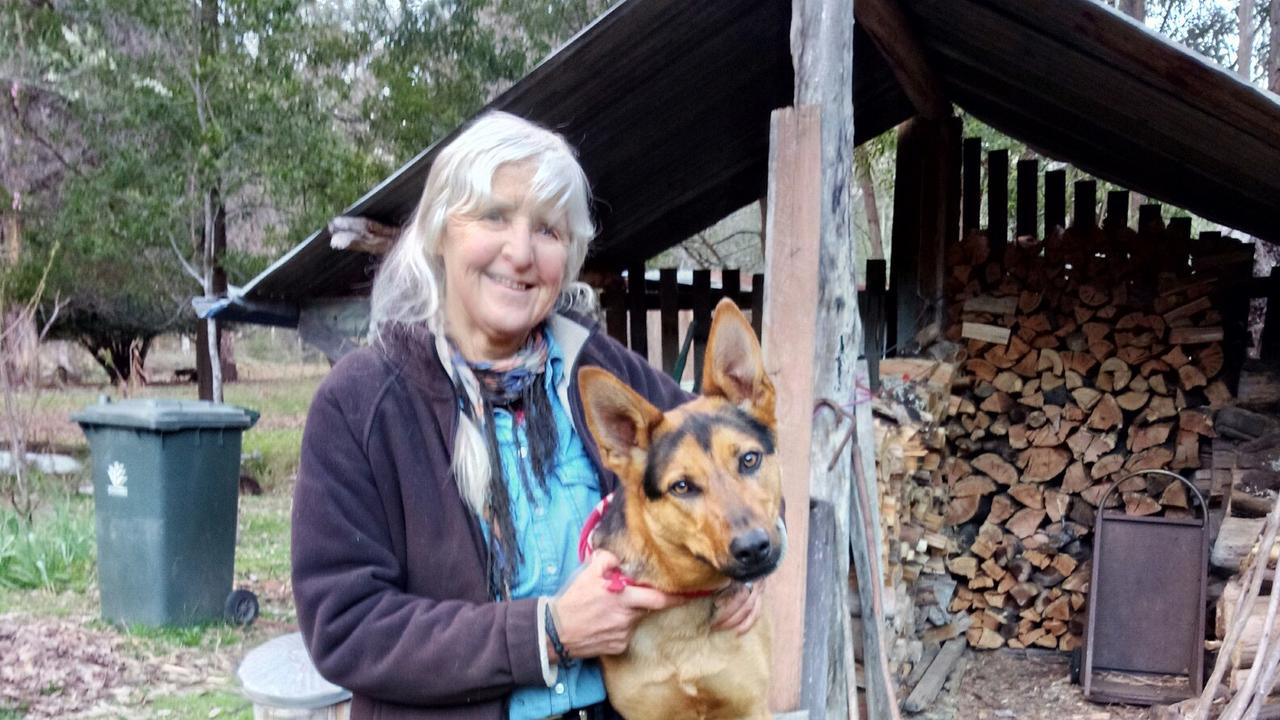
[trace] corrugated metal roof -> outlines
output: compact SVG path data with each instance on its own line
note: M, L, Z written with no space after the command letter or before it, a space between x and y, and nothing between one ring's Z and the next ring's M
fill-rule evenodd
M1275 241L1280 235L1280 101L1093 0L899 0L952 101L1003 132L1096 175L1229 226ZM518 113L559 130L576 146L593 187L600 230L588 266L615 267L646 259L764 194L770 111L791 102L790 3L784 0L623 0L486 107ZM307 298L367 294L377 259L363 253L331 250L322 228L244 287L245 301L296 303ZM855 140L862 143L913 114L880 53L860 29L855 34ZM345 211L397 225L413 208L436 150L452 136L423 152Z

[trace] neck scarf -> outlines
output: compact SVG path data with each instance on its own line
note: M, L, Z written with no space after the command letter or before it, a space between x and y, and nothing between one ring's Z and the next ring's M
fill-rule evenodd
M491 596L500 599L510 599L511 587L515 584L522 555L516 538L512 500L504 471L495 429L494 408L500 408L512 413L513 425L522 425L528 444L528 463L520 461L517 466L526 500L532 504L536 498L529 474L530 469L542 490L546 491L546 475L553 469L558 440L555 418L547 396L544 379L548 364L549 346L544 327L540 325L532 331L524 345L511 357L493 361L469 362L450 341L455 383L467 376L475 378L479 399L473 403L462 387L457 388L464 414L481 429L486 441L491 472L485 520L489 525L488 542L489 581ZM516 442L520 443L519 427L512 427Z

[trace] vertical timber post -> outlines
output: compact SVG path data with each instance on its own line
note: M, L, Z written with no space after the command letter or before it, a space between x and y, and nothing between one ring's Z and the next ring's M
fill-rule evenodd
M870 477L871 497L864 486L855 485L850 445L840 444L849 422L828 410L816 411L819 399L843 405L855 402L858 354L862 344L857 302L856 260L852 232L849 185L853 173L854 121L852 88L854 0L798 0L792 4L791 45L794 74L794 114L815 112L819 133L817 186L811 199L791 198L800 203L816 203L816 239L811 230L807 242L817 242L816 264L805 271L789 270L792 260L776 250L785 227L777 218L775 193L798 195L798 187L782 185L777 166L771 166L769 222L766 273L771 284L766 296L766 338L772 331L770 317L790 326L800 317L814 317L812 353L800 363L795 362L797 344L774 347L772 372L781 375L783 347L793 349L788 374L798 365L811 363L812 389L804 416L796 420L809 426L808 495L831 504L836 514L835 577L821 589L836 599L826 663L805 663L804 674L822 673L831 679L826 698L805 698L810 709L823 708L822 717L857 717L857 693L853 670L849 585L850 512L852 492L862 493L859 506L875 508L874 479ZM880 618L873 611L864 624L868 663L868 709L870 717L893 717L897 708L885 707L879 676ZM792 709L800 703L799 687L791 680L802 653L792 650L774 655L775 681L770 698L776 710ZM805 298L809 306L792 305L790 316L775 294L787 284L806 285L805 278L816 278L816 297ZM786 609L774 606L774 619L788 621L788 642L804 650L804 634L794 632L796 618L786 618ZM792 521L809 510L807 503L788 515ZM877 589L881 579L873 573L864 584ZM858 568L860 582L871 566L862 562ZM863 557L867 554L866 537L859 533ZM781 111L775 114L775 131L779 125ZM871 432L870 426L856 428L862 433Z
M788 544L793 550L785 555L781 567L766 585L774 637L770 706L775 711L797 710L801 702L806 572L805 554L799 548L807 548L813 379L813 363L795 350L816 345L816 326L812 321L818 297L817 283L793 280L818 274L818 241L820 230L820 115L816 107L776 109L771 122L768 191L768 240L765 256L767 290L764 297L762 345L766 370L775 386L777 401L777 445L787 509Z

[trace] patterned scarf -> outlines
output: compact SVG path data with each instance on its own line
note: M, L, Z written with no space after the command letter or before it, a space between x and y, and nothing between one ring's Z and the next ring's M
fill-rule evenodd
M479 402L472 404L463 388L457 388L463 411L481 430L485 438L492 472L485 519L489 526L488 541L489 584L491 597L509 600L522 556L516 537L512 501L502 462L495 427L494 408L503 408L512 414L514 424L523 426L528 443L528 464L520 461L517 465L527 501L532 503L535 496L528 472L530 465L540 487L546 491L546 475L553 470L558 441L555 419L543 380L548 365L549 347L544 325L532 330L526 343L511 357L495 361L469 362L450 341L455 378L474 377L478 386ZM512 428L519 444L519 427Z

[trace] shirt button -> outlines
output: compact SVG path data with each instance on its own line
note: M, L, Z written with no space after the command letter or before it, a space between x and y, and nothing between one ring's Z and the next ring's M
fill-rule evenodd
M558 569L557 565L550 563L545 566L545 570L548 574L553 575L557 574Z
M545 508L541 506L537 506L534 511L535 516L540 517L545 516L546 512Z
M557 683L554 688L556 694L561 695L565 693L565 687L563 683Z
M519 456L522 458L526 458L528 454L528 452L527 448L523 447L522 446L519 450Z

